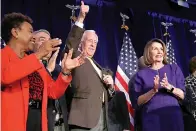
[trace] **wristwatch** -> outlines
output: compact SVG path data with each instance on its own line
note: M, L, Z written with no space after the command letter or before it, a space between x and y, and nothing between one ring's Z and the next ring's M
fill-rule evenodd
M70 76L71 74L71 72L65 72L61 71L64 76Z
M173 86L170 91L170 93L172 93L174 89Z
M172 93L174 89L174 88L171 84L170 86L171 88L167 91L171 93Z

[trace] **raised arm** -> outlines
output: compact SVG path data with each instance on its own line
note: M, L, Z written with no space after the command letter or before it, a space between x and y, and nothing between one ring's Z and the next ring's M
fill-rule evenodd
M83 28L83 22L89 10L89 6L88 5L84 5L84 3L85 2L81 1L81 6L79 15L75 24L71 29L71 31L70 31L66 40L66 46L62 53L62 57L64 54L65 53L69 52L67 51L73 48L74 49L74 53L77 52L82 36L85 30Z
M79 27L76 25L74 25L69 33L69 34L66 40L66 47L63 51L63 54L69 52L67 51L73 48L75 53L78 49L82 36L84 32L84 29Z

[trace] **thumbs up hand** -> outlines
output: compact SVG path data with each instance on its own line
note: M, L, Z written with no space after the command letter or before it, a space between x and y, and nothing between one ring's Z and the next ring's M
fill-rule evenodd
M83 23L84 19L85 19L86 15L89 11L89 6L84 4L83 0L82 2L81 0L80 14L79 12L78 20L76 21Z

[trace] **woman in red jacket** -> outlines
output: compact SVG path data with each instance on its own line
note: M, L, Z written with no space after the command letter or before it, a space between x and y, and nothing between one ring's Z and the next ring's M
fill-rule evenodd
M32 25L32 21L29 17L19 13L6 14L2 22L1 26L2 32L1 32L3 40L6 42L6 46L1 50L2 63L1 64L1 83L2 87L1 92L1 101L2 105L1 120L1 131L47 131L47 101L48 97L56 99L63 95L72 78L70 74L71 69L81 65L83 63L83 59L79 59L82 57L78 57L74 59L71 59L73 50L70 50L68 54L65 54L64 58L62 62L62 73L60 73L57 80L53 81L40 61L43 57L54 51L60 49L57 46L61 44L61 39L52 39L42 44L38 51L28 56L25 52L29 51L33 45L32 34L33 30Z

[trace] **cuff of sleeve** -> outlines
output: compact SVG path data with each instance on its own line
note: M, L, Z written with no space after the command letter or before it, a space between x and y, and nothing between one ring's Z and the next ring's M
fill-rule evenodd
M76 21L75 24L77 26L81 28L85 27L84 26L84 24L80 22Z
M32 67L33 64L33 67L37 67L38 69L42 67L42 63L41 65L39 58L38 60L35 54L32 54L27 57L31 59L31 62L27 63L30 65L24 65L27 66Z
M70 83L72 79L72 76L71 75L64 77L62 76L65 76L61 73L60 73L62 80L66 83Z

